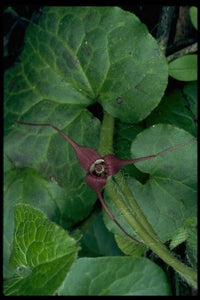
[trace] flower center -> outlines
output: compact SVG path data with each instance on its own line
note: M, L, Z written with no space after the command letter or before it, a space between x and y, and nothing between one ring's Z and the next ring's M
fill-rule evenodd
M101 177L103 177L107 175L107 168L103 159L99 159L97 160L91 165L90 169L90 173L91 173L96 176Z

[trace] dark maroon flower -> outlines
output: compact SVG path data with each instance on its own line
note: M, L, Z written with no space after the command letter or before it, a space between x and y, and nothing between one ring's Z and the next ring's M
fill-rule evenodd
M109 216L125 234L138 243L143 244L143 243L138 241L124 230L112 214L105 203L102 197L101 193L101 189L105 186L108 176L111 176L117 173L123 166L135 163L139 161L147 160L153 158L154 158L163 153L174 149L182 146L192 141L193 139L188 142L166 149L154 155L147 156L129 160L124 160L119 158L112 154L108 154L103 157L97 152L89 147L85 147L80 145L75 142L59 129L52 124L48 123L38 124L40 123L31 123L23 122L15 120L15 122L23 125L38 126L49 126L53 128L61 134L72 146L76 153L77 158L80 164L87 172L85 179L86 183L94 190L102 204L105 210Z
M137 159L129 160L124 160L119 158L112 154L108 154L103 157L97 152L91 148L82 146L78 144L74 141L58 128L52 124L48 123L41 124L35 123L30 123L14 120L18 123L23 125L38 126L49 126L53 128L57 131L69 142L75 151L78 160L80 164L87 172L86 179L85 177L86 182L96 193L99 197L101 190L106 183L108 176L112 176L118 172L120 168L126 165L131 164L140 160L149 159L145 157Z

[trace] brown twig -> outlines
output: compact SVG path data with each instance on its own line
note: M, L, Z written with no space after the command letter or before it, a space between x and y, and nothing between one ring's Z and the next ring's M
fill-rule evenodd
M193 44L186 47L172 54L167 57L167 61L170 62L177 58L182 56L184 55L191 54L197 52L198 48L198 43L196 42L197 43L193 43Z

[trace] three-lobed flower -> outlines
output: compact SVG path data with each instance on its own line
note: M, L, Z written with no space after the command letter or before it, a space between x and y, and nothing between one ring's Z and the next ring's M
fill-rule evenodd
M22 125L39 126L49 126L56 130L60 134L68 141L75 151L78 160L80 164L87 172L85 179L86 183L94 190L102 204L105 210L109 216L125 234L138 243L142 244L144 243L140 242L124 230L124 229L118 222L108 208L103 199L101 193L102 188L106 185L107 179L108 177L116 174L123 166L150 159L157 157L165 152L170 151L183 146L191 142L193 139L187 142L164 150L156 154L138 158L127 160L121 159L116 156L112 154L108 154L102 157L99 153L92 149L88 147L82 146L78 144L74 141L62 131L52 124L48 123L35 123L23 122L16 120L14 121Z

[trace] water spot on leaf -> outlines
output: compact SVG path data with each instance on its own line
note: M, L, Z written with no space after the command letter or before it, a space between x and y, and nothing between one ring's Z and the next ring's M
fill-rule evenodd
M118 97L116 100L116 101L118 104L122 104L124 100L123 99L122 97Z

